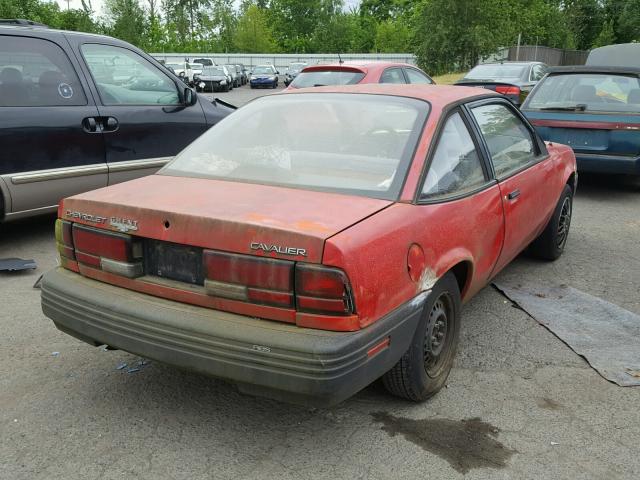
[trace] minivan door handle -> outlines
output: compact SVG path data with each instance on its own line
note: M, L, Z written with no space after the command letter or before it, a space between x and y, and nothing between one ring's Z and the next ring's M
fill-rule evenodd
M519 189L517 189L507 194L507 199L509 200L513 200L521 195L519 194L521 193Z
M97 133L98 129L98 124L95 117L87 117L82 120L82 126L84 131L88 133Z
M117 119L113 117L107 117L103 123L103 128L105 132L113 132L117 130L119 125Z

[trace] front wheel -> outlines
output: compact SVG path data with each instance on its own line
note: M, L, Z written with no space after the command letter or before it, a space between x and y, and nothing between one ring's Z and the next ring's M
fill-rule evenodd
M385 388L393 395L417 402L426 400L435 394L444 386L452 367L459 339L461 302L460 293L457 281L453 273L449 272L438 281L429 295L420 321L411 344L395 366L382 377Z
M564 250L568 237L572 214L573 191L569 185L565 186L551 218L543 231L530 245L527 252L533 256L542 259L551 261L555 260L561 256Z

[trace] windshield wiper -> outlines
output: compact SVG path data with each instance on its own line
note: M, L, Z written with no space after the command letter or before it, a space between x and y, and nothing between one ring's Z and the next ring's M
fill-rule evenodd
M584 111L588 108L586 104L578 104L573 106L559 107L544 107L539 109L539 110L543 110L570 111Z
M323 87L328 85L325 84L315 84L312 86L317 87Z

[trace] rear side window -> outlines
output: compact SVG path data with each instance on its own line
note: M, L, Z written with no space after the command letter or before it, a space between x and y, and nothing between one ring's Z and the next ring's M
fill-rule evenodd
M529 130L522 121L505 105L497 104L490 104L473 108L472 112L478 124L489 150L497 179L504 178L527 165L535 162L536 152L532 136Z
M380 78L380 83L403 84L407 83L406 82L405 78L402 72L402 69L398 68L389 68L384 71Z
M363 72L359 72L344 70L328 70L324 71L315 71L301 72L291 84L293 86L297 88L301 88L317 86L338 85L346 85L357 84L363 79L365 75Z
M553 74L547 77L531 95L523 108L530 109L560 110L618 112L628 112L635 113L640 112L640 81L639 77L611 74L579 73L571 74Z
M481 161L473 141L466 126L459 113L455 113L447 120L442 132L423 187L421 197L429 199L462 193L476 189L484 184L486 180Z
M546 72L546 69L541 65L537 64L532 67L532 69L530 77L531 81L538 81L542 79Z
M50 41L34 38L24 37L2 36L0 42L0 106L80 106L88 103L77 75L68 58L62 49Z
M177 88L173 81L158 68L136 53L124 48L99 44L84 44L81 49L93 77L104 105L172 105L180 103Z
M408 78L410 84L431 84L434 82L430 78L421 72L415 69L409 68L405 68L405 72Z

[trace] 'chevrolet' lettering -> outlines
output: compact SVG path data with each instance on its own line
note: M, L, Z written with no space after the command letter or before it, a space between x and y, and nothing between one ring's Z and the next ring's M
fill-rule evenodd
M65 215L68 218L79 219L89 223L99 224L103 224L107 221L107 217L104 217L96 215L89 214L81 212L66 210Z
M272 245L261 243L255 242L251 242L250 245L251 250L260 250L266 252L266 253L275 252L282 255L303 256L307 256L306 249L300 248L280 246L278 245Z

